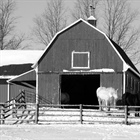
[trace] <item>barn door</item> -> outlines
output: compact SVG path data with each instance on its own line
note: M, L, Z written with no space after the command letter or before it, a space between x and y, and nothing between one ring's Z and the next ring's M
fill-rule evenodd
M45 98L50 102L54 104L59 104L59 74L56 74L52 73L54 74L46 73L48 74L44 73L46 74L40 74L39 77L39 95L43 96Z

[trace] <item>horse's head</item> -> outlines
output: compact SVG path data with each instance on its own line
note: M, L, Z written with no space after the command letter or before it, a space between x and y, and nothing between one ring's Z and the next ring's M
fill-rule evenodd
M114 98L116 101L118 98L118 93L117 95L118 89L116 91L115 89L111 87L112 88L108 88L110 98Z

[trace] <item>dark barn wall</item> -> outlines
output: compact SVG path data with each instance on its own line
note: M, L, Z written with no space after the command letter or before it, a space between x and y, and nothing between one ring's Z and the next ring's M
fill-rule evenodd
M126 92L129 92L133 94L139 94L139 98L140 96L140 78L134 73L130 70L129 69L126 73L126 81L125 85L126 89Z
M39 91L38 91L41 96L48 100L49 103L58 104L60 103L59 100L60 102L59 97L59 74L51 74L47 73L49 74L39 74L39 82L38 80Z
M7 98L8 93L7 95L8 91L7 93L8 85L6 81L9 79L0 79L0 102L4 103L5 101L6 103L8 96Z

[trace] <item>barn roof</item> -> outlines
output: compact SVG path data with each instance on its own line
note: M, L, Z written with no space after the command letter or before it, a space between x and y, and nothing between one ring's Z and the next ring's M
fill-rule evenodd
M130 59L126 54L121 47L112 40L110 38L110 40L114 46L120 54L126 63L130 66L138 73L139 73L139 72Z
M29 71L28 71L17 76L13 78L12 78L6 82L8 82L13 83L27 87L33 88L34 86L35 88L36 82L36 74L34 69L33 69Z
M32 67L32 64L18 64L16 65L8 65L0 67L0 77L3 78L1 77L11 76L15 76L23 73L28 71L32 69L31 65Z
M32 66L39 57L43 51L37 50L38 51L34 50L1 50L0 53L0 78L2 79L9 78L13 78L13 76L16 76L23 73L33 69L31 66Z
M120 58L123 62L124 66L124 70L122 71L125 71L129 68L139 76L140 76L139 71L137 69L126 54L121 48L121 47L117 45L114 41L108 38L106 34L95 27L86 21L80 18L80 19L76 21L62 30L57 33L50 42L40 57L34 64L32 67L34 68L37 67L37 66L41 59L44 55L45 53L51 45L53 42L57 37L58 36L63 33L63 32L67 30L75 25L76 25L81 22L83 22L92 28L93 28L105 36L105 37L109 42L116 52Z
M42 50L0 50L0 66L10 65L15 64L23 64L32 63L32 64L36 62L39 57L43 52Z

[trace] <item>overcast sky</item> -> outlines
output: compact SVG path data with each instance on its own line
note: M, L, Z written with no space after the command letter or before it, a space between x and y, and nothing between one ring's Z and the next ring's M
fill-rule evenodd
M18 21L18 26L19 30L21 30L27 32L29 31L29 27L30 29L33 25L33 18L37 15L41 15L43 12L45 8L46 4L46 2L49 0L16 0L17 4L17 6L16 15L20 17ZM73 2L76 0L65 0L66 4L66 6L67 6L71 8L73 4Z
M17 31L19 32L23 32L29 35L31 32L31 28L32 28L34 24L33 19L36 15L41 15L43 12L45 8L46 4L46 2L49 0L15 0L17 3L17 8L15 12L15 15L21 18L18 19L17 26ZM131 6L135 9L136 9L140 10L140 0L128 0L131 2ZM73 5L75 0L64 0L66 4L66 7L70 9L72 9ZM34 47L30 47L33 49L44 48L44 46L32 42L32 46ZM140 19L138 19L136 23L138 24L136 25L140 25ZM68 24L70 24L69 22Z
M31 27L33 27L33 18L37 15L41 15L39 14L43 13L46 3L47 0L16 0L17 4L17 6L16 15L20 17L18 21L18 28L19 32L20 30L25 32L29 32ZM129 0L131 3L132 7L140 10L140 0ZM71 9L75 0L65 0L66 6L70 8ZM138 20L139 24L140 26L140 20Z

